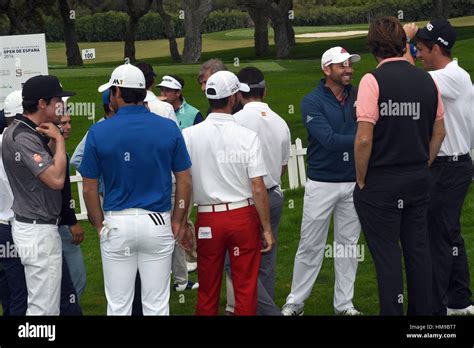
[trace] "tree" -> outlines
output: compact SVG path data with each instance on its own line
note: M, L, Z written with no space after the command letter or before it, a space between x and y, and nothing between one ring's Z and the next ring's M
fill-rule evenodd
M289 12L288 15L286 17L286 23L287 35L289 43L292 46L296 45L295 34L293 27L292 20L289 15ZM290 0L289 8L288 11L292 10L293 8L293 0Z
M163 6L163 0L157 0L157 10L161 17L163 22L164 33L167 38L169 42L169 46L171 57L174 62L180 62L181 58L176 41L176 37L172 20L171 16L166 12Z
M124 56L125 59L129 59L130 63L134 63L136 60L135 40L139 22L140 18L144 16L147 12L148 13L153 2L153 0L126 0L127 13L129 16L129 21L128 21L125 35Z
M449 18L450 10L450 6L451 0L432 0L433 7L432 18L435 19L447 19Z
M184 24L185 34L183 54L182 58L184 63L193 63L198 62L201 56L202 46L201 28L204 20L211 11L212 7L211 0L182 0L182 6L184 10Z
M269 42L268 35L268 25L269 21L268 2L267 0L238 0L237 4L246 10L251 18L254 24L254 40L255 54L258 56L262 56L268 53Z
M290 45L292 41L291 37L292 35L294 40L294 32L288 17L289 16L289 12L292 8L293 4L293 0L269 0L269 7L271 22L271 24L274 30L274 39L276 47L276 57L281 59L287 57L290 52Z
M16 33L21 33L26 32L26 30L20 18L19 17L17 10L13 7L10 1L11 0L0 0L0 13L5 13L8 18L10 23L9 30L9 35L12 35Z
M0 12L5 14L9 20L10 25L9 30L9 35L18 34L25 34L29 32L40 32L44 31L44 24L43 13L49 13L55 10L55 2L48 0L16 0L15 2L8 0L0 0ZM24 23L29 23L26 27Z
M75 13L70 9L74 8L74 1L71 1L71 7L67 0L59 0L59 8L61 16L63 22L64 32L64 39L66 47L67 65L70 66L82 66L83 63L77 40L75 29Z

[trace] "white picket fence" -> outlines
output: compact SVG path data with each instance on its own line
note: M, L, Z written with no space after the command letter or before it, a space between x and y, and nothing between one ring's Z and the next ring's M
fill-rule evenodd
M77 183L77 190L79 199L80 207L80 213L76 213L76 216L77 220L86 220L88 219L86 206L85 203L82 192L83 192L83 186L82 177L79 172L76 172L76 175L70 176L70 180L71 184L76 183Z
M297 138L291 146L290 158L288 164L288 180L290 189L295 189L300 187L304 187L307 179L306 175L305 158L307 154L307 149L302 147L302 142L300 138ZM76 172L76 175L70 177L71 183L77 183L78 187L78 193L80 205L80 213L76 214L76 218L79 220L87 220L87 212L82 193L83 184L82 183L82 178L79 172ZM471 157L474 158L474 150L471 150Z
M307 179L306 176L305 157L304 157L307 153L307 149L302 147L302 142L300 138L297 138L294 144L291 145L291 149L290 158L288 164L288 173L289 189L295 189L299 187L304 187Z

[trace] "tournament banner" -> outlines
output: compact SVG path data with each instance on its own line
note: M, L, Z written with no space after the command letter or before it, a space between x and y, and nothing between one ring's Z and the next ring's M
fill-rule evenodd
M0 110L3 109L4 101L7 95L14 91L22 88L23 83L33 76L40 75L48 75L48 69L46 45L45 34L20 35L0 36Z

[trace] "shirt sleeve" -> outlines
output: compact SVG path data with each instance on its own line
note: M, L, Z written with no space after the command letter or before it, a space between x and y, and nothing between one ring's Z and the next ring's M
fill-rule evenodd
M301 107L303 122L310 135L319 141L323 147L331 151L348 151L353 149L355 139L355 135L349 135L337 134L333 129L325 116L321 111L319 106L317 104L303 100Z
M286 127L286 130L287 136L283 144L282 153L283 154L282 159L282 165L286 165L288 164L291 152L291 134L289 129L287 125Z
M79 170L82 176L88 178L93 179L97 179L101 176L102 172L100 162L97 151L96 143L94 134L92 130L90 130L87 135L82 161Z
M86 133L79 144L77 146L71 158L70 163L78 172L81 165L81 164L84 152L84 149L88 133Z
M16 136L15 140L18 145L17 150L19 154L20 161L28 168L35 177L39 176L40 174L54 163L53 159L49 152L45 149L44 145L40 138L36 135L25 132L22 132Z
M434 81L436 86L438 99L437 107L436 116L435 120L439 120L444 119L445 110L444 109L444 104L442 100L442 95L440 90L435 80Z
M71 188L69 167L69 163L68 163L65 182L64 186L61 192L62 198L62 204L60 216L61 218L61 225L65 225L72 226L78 223L75 214L75 210L73 209L71 204L72 200Z
M179 123L177 119L176 114L171 104L164 102L167 104L166 107L167 111L166 118L168 118L172 120L179 126Z
M437 85L442 97L449 99L456 99L460 96L462 91L459 88L460 84L456 80L456 76L450 75L444 68L439 70L431 71L429 72L433 79Z
M184 171L191 168L191 160L182 134L178 127L175 127L176 135L176 144L174 150L173 150L171 167L173 172L179 172Z
M261 144L257 134L255 133L250 143L251 145L250 149L250 153L248 165L248 176L251 180L253 178L267 175L267 170L263 158L263 154Z
M204 121L202 114L199 112L198 112L195 117L195 119L193 125L196 125L202 122L203 121Z
M358 122L369 122L375 125L377 123L379 116L379 109L378 105L379 93L379 87L375 77L369 73L364 75L360 82L358 89L358 93L356 105L356 114Z

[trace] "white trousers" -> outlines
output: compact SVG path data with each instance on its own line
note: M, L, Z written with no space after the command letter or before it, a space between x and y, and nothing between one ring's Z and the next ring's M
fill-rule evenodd
M301 237L295 259L291 292L288 296L286 302L291 303L302 304L310 295L314 284L322 266L331 215L333 215L334 227L334 242L343 249L350 250L355 250L360 233L360 223L353 202L353 192L355 183L331 183L308 180L305 187L303 214L301 229ZM334 301L334 306L336 313L347 309L353 306L354 283L358 264L357 255L352 254L353 257L344 257L332 250L331 256L334 257L335 278Z
M61 238L56 225L31 224L14 221L12 228L12 236L24 267L25 276L28 293L28 306L26 315L59 315L60 311L60 295L62 272L62 249Z
M163 213L155 213L140 209L128 209L117 212L105 212L104 227L100 234L100 242L106 298L108 303L107 310L107 315L131 315L135 286L135 280L138 269L141 279L141 291L143 315L169 315L170 281L171 263L175 240L172 232L169 212Z

